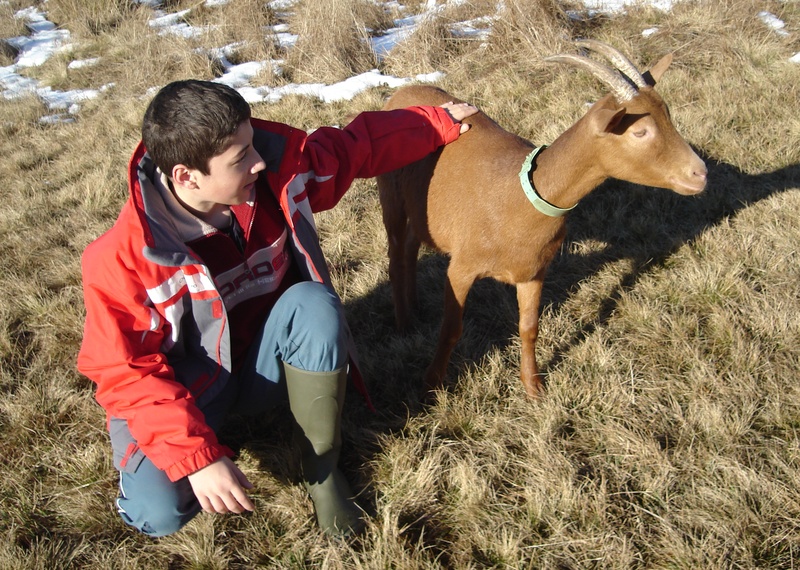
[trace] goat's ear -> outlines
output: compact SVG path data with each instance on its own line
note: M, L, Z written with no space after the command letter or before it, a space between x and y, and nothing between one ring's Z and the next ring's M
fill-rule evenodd
M612 94L608 94L593 104L587 114L587 118L590 122L595 133L599 136L612 132L626 114L626 108L618 103Z
M616 129L626 112L625 107L619 107L613 108L609 107L605 107L594 112L592 116L592 125L594 126L595 132L598 136L602 136L612 132Z
M643 76L647 84L653 87L659 81L664 73L673 61L673 54L670 53L666 55L661 59L649 70L644 73Z

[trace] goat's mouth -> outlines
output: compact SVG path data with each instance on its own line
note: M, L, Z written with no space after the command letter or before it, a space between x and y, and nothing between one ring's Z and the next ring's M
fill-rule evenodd
M674 178L670 180L672 189L677 193L684 195L695 195L700 193L706 188L706 179L704 177L692 180L678 179Z

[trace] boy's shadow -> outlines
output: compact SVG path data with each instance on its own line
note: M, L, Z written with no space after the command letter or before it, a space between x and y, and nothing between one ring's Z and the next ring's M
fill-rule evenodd
M607 324L624 292L635 287L641 276L665 263L677 249L746 207L789 189L800 188L800 165L793 165L769 173L750 175L730 165L704 157L709 170L707 190L695 197L679 196L667 190L641 187L611 179L583 200L568 218L565 244L548 269L541 307L557 310L576 292L581 283L611 263L628 259L631 270L624 274L595 311L595 318L582 323L569 339L556 346L550 359L539 364L545 374L559 364L597 328ZM396 331L389 284L385 281L367 295L344 304L360 355L360 365L377 413L369 410L360 395L349 387L343 423L344 445L340 464L356 490L361 490L359 502L370 514L375 512L377 498L374 491L374 462L382 450L382 438L392 433L402 433L411 417L424 411L420 402L422 377L432 355L441 322L443 291L447 258L427 251L418 262L419 303L411 331L403 336ZM517 334L518 314L515 289L488 279L477 282L470 292L465 311L464 334L453 353L448 375L451 380L491 352L508 346ZM283 483L299 481L299 463L291 445L291 417L287 407L279 407L274 413L229 431L229 446L246 446L261 465ZM573 252L573 244L588 241L607 244L605 248L585 255Z

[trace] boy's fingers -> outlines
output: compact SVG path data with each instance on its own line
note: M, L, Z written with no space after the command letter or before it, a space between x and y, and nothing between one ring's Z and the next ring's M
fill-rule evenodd
M235 492L232 493L224 497L225 512L240 513L244 510L244 508L240 500L237 496Z
M204 496L199 496L197 497L201 507L204 512L210 512L208 513L214 512L208 499Z
M237 467L235 473L236 478L241 486L246 489L252 489L253 485L248 479L246 475Z
M447 103L442 105L455 121L460 121L477 113L479 108L469 103L460 103L456 104L452 103Z
M242 490L234 490L232 493L234 499L237 503L237 507L240 508L234 512L242 512L243 510L252 511L255 509L255 506L247 494Z
M223 514L229 512L228 508L223 498L218 496L210 496L211 510L210 512L214 513Z

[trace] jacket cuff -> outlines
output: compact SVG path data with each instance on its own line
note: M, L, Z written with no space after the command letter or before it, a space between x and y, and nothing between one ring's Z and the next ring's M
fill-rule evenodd
M460 121L456 121L448 111L441 107L432 107L433 110L439 117L442 127L440 132L444 140L444 144L448 144L458 139L460 135L461 123Z
M234 453L229 447L219 444L215 444L204 448L165 469L165 471L170 481L175 482L207 466L224 457L233 457Z

